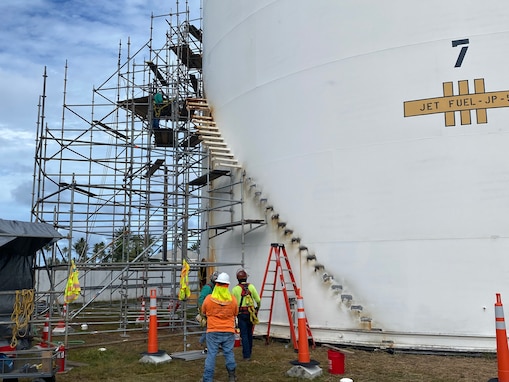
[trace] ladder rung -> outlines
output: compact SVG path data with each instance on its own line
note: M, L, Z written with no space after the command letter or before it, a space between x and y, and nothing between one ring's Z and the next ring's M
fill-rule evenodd
M298 289L284 245L272 242L267 263L262 291L267 293L273 304L276 292L284 292L286 309L291 309L291 312L287 312L290 319L289 326L292 329L291 338L293 342L294 349L298 349L296 341L297 335L296 331L297 327L291 316L295 313L294 310L297 304L298 297L296 294ZM279 279L277 283L269 283L265 282L267 276L269 272L277 275L280 270ZM286 222L278 222L278 226L284 229L286 235L292 234L293 230L286 228ZM306 325L308 340L314 341L308 323L306 319ZM272 313L269 316L267 332L267 342L270 335L270 329ZM271 219L278 221L280 215L274 214ZM283 268L283 264L287 266L287 268ZM290 281L287 280L289 276Z

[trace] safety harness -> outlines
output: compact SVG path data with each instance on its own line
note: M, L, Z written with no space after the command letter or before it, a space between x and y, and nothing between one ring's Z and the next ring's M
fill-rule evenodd
M237 284L242 288L241 299L239 305L239 314L248 314L250 319L251 323L256 324L260 323L257 317L257 311L254 305L254 301L251 295L251 291L249 289L249 283L245 283L241 284ZM243 304L244 298L247 303L244 307Z

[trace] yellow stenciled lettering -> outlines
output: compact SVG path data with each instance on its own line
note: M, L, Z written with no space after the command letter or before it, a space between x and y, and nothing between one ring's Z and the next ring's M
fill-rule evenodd
M413 100L404 102L404 116L409 117L429 114L444 113L446 126L455 126L454 112L460 112L461 120L461 125L470 124L469 111L476 110L477 124L483 124L487 123L487 110L494 108L509 107L509 91L505 90L492 92L485 92L484 79L475 79L475 93L470 93L468 87L468 81L458 81L459 94L454 96L453 86L453 82L443 82L443 96L431 98Z
M497 96L495 95L490 95L492 96L488 96L485 102L485 103L489 104L493 104L497 100Z
M421 111L432 111L438 109L438 102L426 102L428 103L423 103L421 107L418 109Z
M460 98L456 99L456 106L459 107L466 107L475 106L476 103L475 102L471 97L467 97L463 98Z

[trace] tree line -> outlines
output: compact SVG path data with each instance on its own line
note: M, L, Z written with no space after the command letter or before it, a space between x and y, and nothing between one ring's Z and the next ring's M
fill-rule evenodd
M76 240L72 245L71 254L68 247L60 248L61 256L57 256L55 260L55 264L67 264L70 256L76 262L91 262L95 263L116 262L129 262L133 260L142 253L144 249L152 245L155 241L153 237L148 237L145 243L145 236L136 234L133 235L127 234L124 230L120 229L115 232L112 242L108 245L103 242L96 243L91 247L87 240L83 237ZM51 251L51 247L45 247L46 251Z
M147 248L151 246L155 243L154 237L150 236L145 241L145 236L136 234L132 235L121 229L115 232L112 242L107 245L103 242L96 243L91 247L87 240L83 237L76 240L72 245L72 250L69 254L69 247L64 247L60 249L60 256L56 256L54 264L68 264L69 256L76 262L104 263L125 262L131 262L143 252ZM189 245L188 250L198 252L200 245L200 240ZM44 249L49 253L53 248L47 245ZM51 258L49 263L52 263Z

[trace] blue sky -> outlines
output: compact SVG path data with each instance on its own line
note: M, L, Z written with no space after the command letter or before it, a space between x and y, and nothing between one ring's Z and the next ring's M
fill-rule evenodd
M90 103L93 87L99 85L116 71L120 41L124 46L130 38L132 49L136 50L150 38L151 15L163 15L176 11L176 0L120 0L116 1L86 0L1 0L0 8L0 218L29 221L32 201L32 190L36 133L39 98L42 93L44 66L47 70L46 123L60 123L63 99L64 73L66 62L68 66L67 98L72 103ZM188 2L193 9L199 9L200 0L193 0ZM165 25L159 24L160 38L164 38ZM181 12L186 5L186 1L180 0L179 5ZM165 23L164 18L156 18L154 22Z

